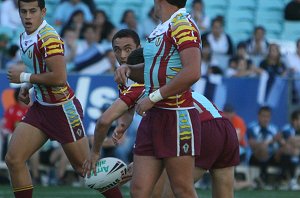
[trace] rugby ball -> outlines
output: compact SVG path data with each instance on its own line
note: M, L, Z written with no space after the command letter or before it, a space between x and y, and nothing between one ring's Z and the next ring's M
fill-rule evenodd
M87 187L100 191L98 192L103 192L116 186L121 182L122 178L122 176L126 174L127 170L127 165L121 160L117 158L111 157L106 157L108 158L103 158L99 160L96 164L96 176L92 170L91 173L90 177L85 176L87 177L84 178L85 184Z

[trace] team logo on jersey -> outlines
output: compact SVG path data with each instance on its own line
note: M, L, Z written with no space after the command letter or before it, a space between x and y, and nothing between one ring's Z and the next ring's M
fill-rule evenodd
M160 45L162 41L163 40L159 37L157 37L155 43L156 46L160 46Z
M188 153L189 150L189 146L186 142L182 147L184 151L184 153Z
M31 60L33 56L33 54L31 50L30 49L27 53L27 55Z

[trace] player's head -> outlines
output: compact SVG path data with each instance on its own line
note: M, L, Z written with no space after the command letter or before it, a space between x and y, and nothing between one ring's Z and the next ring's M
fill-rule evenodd
M128 55L127 64L134 65L142 63L144 63L143 48L139 48L131 52L129 56Z
M112 46L117 60L120 64L123 64L127 62L127 59L130 53L134 50L138 48L140 48L140 40L138 35L135 31L128 29L123 29L119 31L113 36L112 42Z
M161 19L162 15L162 6L167 4L177 7L178 9L181 8L185 7L186 3L187 0L154 0L154 12L156 17Z
M272 112L271 108L268 106L264 106L260 107L260 108L258 112L258 118L259 124L263 127L267 127L271 120L271 116Z
M185 7L187 0L166 0L169 4L173 5L179 8L181 8Z
M300 130L300 110L296 110L292 112L291 117L291 121L292 125L297 131Z
M33 33L41 24L46 13L45 2L44 0L19 0L18 2L19 12L21 20L26 32L29 34Z

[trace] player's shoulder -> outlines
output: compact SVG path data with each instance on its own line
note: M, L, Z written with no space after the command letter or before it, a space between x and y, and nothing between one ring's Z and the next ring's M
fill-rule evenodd
M181 13L178 13L171 21L170 25L171 25L172 30L177 29L178 27L186 25L187 26L191 26L191 20L189 19L189 15Z
M50 41L53 40L61 40L60 37L60 36L57 32L51 25L48 24L46 25L42 28L40 29L38 33L39 37L39 41L46 42L50 40Z

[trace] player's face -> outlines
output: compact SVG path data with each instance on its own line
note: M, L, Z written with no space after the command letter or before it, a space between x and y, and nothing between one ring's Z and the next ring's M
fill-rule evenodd
M27 34L30 34L34 32L41 24L45 15L46 11L45 7L42 11L38 5L38 1L30 2L26 2L20 1L20 5L19 12L22 22L23 25Z
M123 64L127 62L127 59L131 52L140 47L141 46L137 46L132 38L128 37L124 37L122 38L118 38L114 40L113 45L113 49L118 62L120 63L118 64Z
M258 116L258 118L259 122L262 127L267 127L270 122L271 118L271 112L267 111L261 111Z

